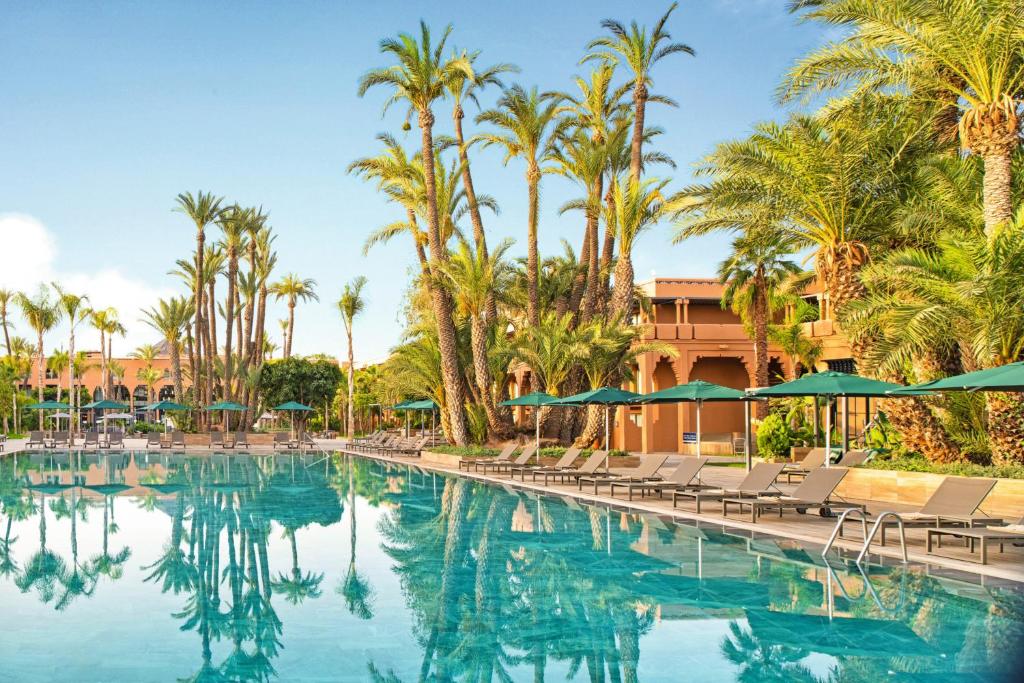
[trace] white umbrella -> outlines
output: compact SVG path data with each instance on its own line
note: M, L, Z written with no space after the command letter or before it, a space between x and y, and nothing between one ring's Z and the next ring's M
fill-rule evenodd
M110 420L133 420L134 416L130 414L124 413L113 413L106 415L102 416L100 419L105 421Z

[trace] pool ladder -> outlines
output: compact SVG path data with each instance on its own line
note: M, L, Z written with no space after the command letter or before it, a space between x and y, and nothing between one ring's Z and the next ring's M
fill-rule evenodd
M871 543L887 518L894 518L898 526L902 553L902 562L907 565L908 561L905 532L903 521L898 513L891 511L882 512L875 521L869 533L867 527L867 516L862 508L848 508L842 512L838 518L834 529L822 552L822 558L826 557L842 530L843 524L848 517L855 514L861 519L864 543L855 561L859 568L869 551Z

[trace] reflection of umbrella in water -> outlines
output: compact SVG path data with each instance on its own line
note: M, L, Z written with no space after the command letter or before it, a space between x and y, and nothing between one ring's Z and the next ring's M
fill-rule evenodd
M50 483L41 483L39 484L33 484L28 487L30 489L48 495L55 495L67 490L75 487L76 485L72 484Z
M164 495L177 494L187 489L188 485L177 483L152 483L150 484L141 484L142 486L156 491Z
M124 484L108 483L109 484L86 485L83 488L90 490L105 496L116 495L125 491L131 490L132 487Z

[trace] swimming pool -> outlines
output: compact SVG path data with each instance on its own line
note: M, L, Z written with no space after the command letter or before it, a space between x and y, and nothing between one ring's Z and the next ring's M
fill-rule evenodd
M1024 593L1016 583L955 579L923 566L872 568L867 577L847 565L826 566L816 549L780 539L549 498L361 458L285 455L79 454L64 452L0 458L0 680L5 681L522 681L743 681L1013 680L1012 658L1024 636Z

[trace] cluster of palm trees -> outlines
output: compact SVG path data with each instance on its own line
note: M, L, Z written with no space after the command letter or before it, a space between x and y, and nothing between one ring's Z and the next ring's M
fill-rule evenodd
M363 76L359 93L387 87L390 103L408 107L406 130L414 113L421 135L416 151L408 151L391 135L380 135L383 152L350 165L402 209L402 217L371 234L366 246L408 234L420 267L411 300L407 338L393 359L394 391L432 395L443 407L444 428L459 445L480 436L508 434L508 419L498 407L511 366L528 364L534 388L561 395L586 389L591 374L613 384L629 374L636 345L613 346L615 353L592 353L587 338L615 337L609 330L627 329L643 299L635 295L631 254L640 233L662 220L673 223L677 241L717 231L735 233L732 252L720 267L728 304L740 315L754 340L756 382L768 385L768 344L774 342L812 371L822 348L802 333L801 324L817 316L802 298L813 280L823 291L823 308L849 338L858 372L907 383L1020 360L1024 349L1024 294L1020 288L1024 219L1019 211L1020 114L1024 85L1024 19L1015 0L897 0L893 2L818 0L790 3L801 19L844 27L844 36L797 61L779 88L780 102L802 105L784 120L756 124L750 136L722 143L698 163L695 183L674 191L651 170L673 161L651 145L661 131L647 123L647 103L675 104L668 96L652 93L652 75L662 60L694 52L667 32L675 4L652 26L604 21L605 34L590 42L580 64L593 67L569 92L547 92L501 81L517 69L509 64L483 66L478 52L449 48L450 26L436 41L427 26L379 43L390 63ZM969 397L888 401L882 406L906 448L938 461L966 459L1024 462L1024 405L1018 395L993 393L984 406ZM497 211L496 202L473 185L472 152L481 147L499 147L506 163L523 167L528 205L525 260L508 261L509 244L488 244L482 209ZM542 181L554 173L576 182L582 196L560 208L583 217L581 246L543 259L537 249ZM596 436L599 421L559 410L548 423L549 435L585 441ZM491 87L501 92L475 119L480 130L465 132L463 105ZM436 134L436 116L448 102L454 135ZM803 255L813 267L805 271L796 264ZM459 224L468 213L473 235Z
M531 366L534 389L560 395L585 390L592 379L619 381L631 368L638 331L631 323L636 303L631 255L638 236L665 216L670 204L664 192L668 181L645 177L646 169L672 161L648 145L660 131L645 125L647 103L674 104L670 98L650 92L655 65L674 54L694 54L690 47L672 41L667 25L675 4L651 27L604 21L605 34L591 41L580 62L594 66L588 77L576 79L574 92L545 92L519 84L504 85L502 78L518 70L510 64L482 65L479 52L449 48L450 26L437 39L423 22L417 35L404 34L380 41L380 50L392 63L366 72L359 84L360 96L377 87L389 89L388 104L400 103L408 108L406 131L414 114L420 131L420 145L409 152L391 135L381 134L382 153L353 161L349 170L376 184L381 192L402 210L401 218L371 233L365 247L403 235L410 237L420 267L411 301L406 342L397 348L386 373L395 394L431 395L442 407L442 425L454 444L510 435L511 417L499 408L510 369L520 361ZM522 166L528 203L525 261L508 261L510 243L488 244L483 210L498 211L495 201L474 187L471 151L492 146L503 152L505 163ZM564 254L542 259L538 249L541 183L549 174L559 174L577 183L582 196L561 208L581 213L583 234L578 254L566 242ZM592 441L600 427L599 415L560 411L545 418L547 432L564 440ZM494 105L475 117L480 131L466 135L464 103L474 101L487 88L501 89ZM451 106L452 135L435 135L436 116L446 100ZM471 237L458 223L467 213L472 227Z
M766 341L766 321L812 277L820 281L828 309L849 338L858 371L894 381L920 381L1021 360L1024 349L1024 296L1017 284L1024 273L1024 215L1020 211L1020 112L1024 89L1024 16L1015 0L894 0L890 2L819 0L791 3L802 18L844 28L844 36L797 61L778 88L781 102L814 101L818 106L780 121L757 124L750 136L721 143L698 164L699 181L679 194L675 208L679 240L719 230L739 234L721 274L730 285L744 282L758 341ZM888 401L884 408L907 448L939 461L994 458L997 462L1024 462L1021 395L993 393L986 406L964 398ZM808 252L814 269L807 274L786 275L788 254ZM798 343L784 328L776 336Z

